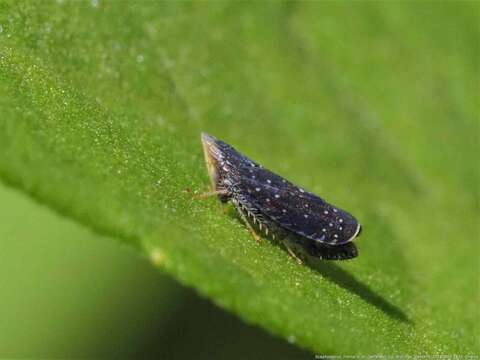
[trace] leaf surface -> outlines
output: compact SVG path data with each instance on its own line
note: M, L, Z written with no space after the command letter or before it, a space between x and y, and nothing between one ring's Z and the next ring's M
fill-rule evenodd
M168 273L247 321L320 354L471 354L479 351L474 334L478 332L478 224L478 112L475 99L478 88L478 4L418 4L219 3L47 2L0 2L0 177L52 208L98 231L133 245ZM355 214L365 228L358 242L360 258L346 263L320 263L314 268L296 265L281 248L267 241L258 246L235 216L223 212L216 200L195 201L186 189L205 191L209 185L199 139L201 130L225 140L259 163Z

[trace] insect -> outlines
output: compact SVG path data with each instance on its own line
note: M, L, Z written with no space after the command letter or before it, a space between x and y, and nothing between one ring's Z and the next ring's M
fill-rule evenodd
M217 196L222 203L231 201L255 239L260 242L260 237L256 232L255 227L273 237L281 239L288 252L298 261L302 262L291 246L299 249L311 256L329 260L340 260L354 258L359 254L352 240L360 234L361 226L351 214L327 202L321 198L295 185L278 175L264 168L236 150L226 143L202 132L201 137L207 167L213 190L203 194L200 197Z

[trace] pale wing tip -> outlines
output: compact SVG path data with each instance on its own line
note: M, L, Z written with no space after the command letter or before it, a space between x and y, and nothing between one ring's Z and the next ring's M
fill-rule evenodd
M342 246L352 242L354 239L360 235L362 228L361 223L360 225L358 222L357 227L353 235L349 238L347 240L330 243L325 243L332 246Z
M359 236L362 229L362 227L360 223L358 223L357 228L355 232L352 237L347 240L347 242L349 242L353 240L358 236Z

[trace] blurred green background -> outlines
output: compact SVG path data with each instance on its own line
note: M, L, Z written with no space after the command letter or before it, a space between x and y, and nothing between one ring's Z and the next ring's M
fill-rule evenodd
M0 187L0 357L113 356L162 355L167 358L313 358L302 347L321 354L472 354L478 352L479 294L479 2L165 2L51 1L39 2L0 0L0 179L7 185ZM184 189L204 190L208 185L199 139L200 130L210 132L290 180L353 212L365 227L359 242L360 257L352 262L320 265L317 271L296 265L279 247L255 244L238 220L222 212L215 201L194 202ZM162 270L202 294L202 298L163 274ZM247 326L233 314L262 328ZM152 254L159 260L150 265Z
M15 190L1 184L0 189L0 292L0 358L32 357L36 358L93 357L127 357L131 358L157 356L170 359L198 358L261 359L267 354L278 359L310 359L311 355L242 322L232 315L226 313L164 275L126 246L121 246L111 239L99 236L50 210Z

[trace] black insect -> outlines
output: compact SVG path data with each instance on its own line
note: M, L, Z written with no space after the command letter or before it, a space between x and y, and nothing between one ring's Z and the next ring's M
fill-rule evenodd
M231 201L257 241L261 241L256 232L253 225L273 236L281 238L286 248L293 257L300 261L288 244L291 244L305 251L308 255L325 259L348 259L356 257L358 253L352 240L360 234L361 226L352 215L328 203L319 197L293 184L236 151L234 148L210 135L202 133L201 137L208 171L214 190L203 195L218 195L221 202Z

